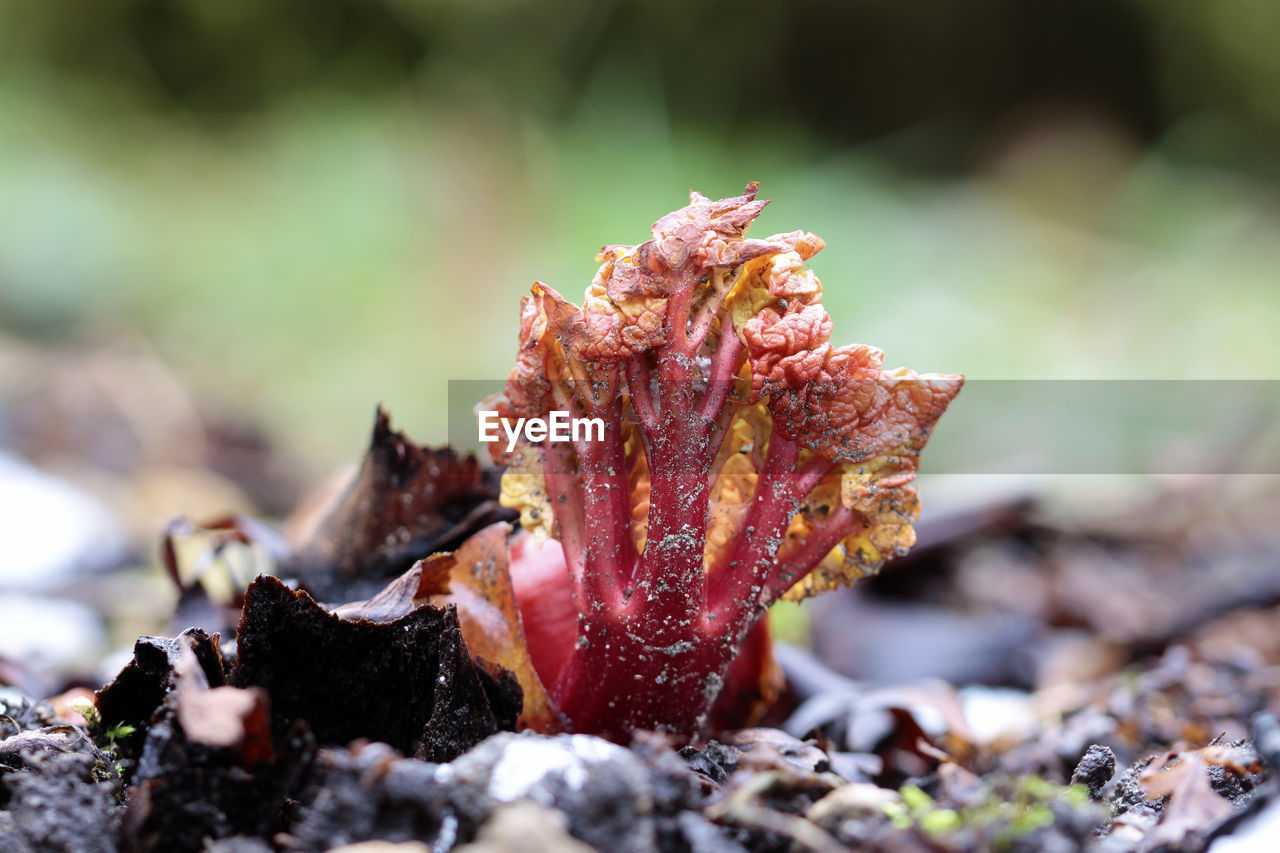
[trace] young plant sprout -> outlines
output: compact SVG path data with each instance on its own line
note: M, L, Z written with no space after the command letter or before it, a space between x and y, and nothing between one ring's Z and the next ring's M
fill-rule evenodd
M519 354L503 392L480 405L511 426L515 440L491 443L495 457L507 463L501 497L539 541L557 539L560 549L516 548L511 567L535 663L552 699L574 730L622 738L638 727L692 733L704 725L736 654L769 606L781 598L799 599L866 576L913 545L918 503L913 479L932 426L961 388L964 377L882 369L883 352L867 345L832 346L820 282L803 264L825 245L816 235L799 231L754 240L744 236L765 205L752 182L743 195L714 201L694 192L689 205L658 220L647 243L604 247L596 258L601 264L580 308L540 282L522 302ZM577 624L549 631L519 578L527 570L559 581ZM602 420L603 436L580 432L567 441L534 441L513 426L521 420L551 418Z

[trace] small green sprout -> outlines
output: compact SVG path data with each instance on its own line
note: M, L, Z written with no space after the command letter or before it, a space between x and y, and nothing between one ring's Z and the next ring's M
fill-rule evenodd
M1090 801L1083 785L1062 786L1033 774L1015 779L1006 778L990 783L981 801L960 809L942 808L924 791L915 785L906 785L899 790L900 801L884 804L883 811L894 827L905 830L914 828L936 841L942 841L965 829L991 840L996 850L1006 849L1017 839L1054 823L1053 803L1058 802L1073 808L1087 807Z

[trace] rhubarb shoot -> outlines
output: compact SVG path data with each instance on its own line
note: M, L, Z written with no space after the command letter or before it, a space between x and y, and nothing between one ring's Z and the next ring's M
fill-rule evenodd
M522 302L519 356L503 392L481 405L510 422L560 411L604 420L604 437L562 442L519 440L511 452L493 444L506 469L501 501L519 510L524 528L560 542L577 622L572 650L554 673L542 673L555 703L574 729L622 738L638 727L692 733L702 727L736 653L757 620L778 598L798 599L865 576L913 545L918 503L913 479L932 426L961 388L963 377L882 370L882 351L863 345L831 346L832 321L821 305L822 285L804 263L824 246L819 237L800 231L752 240L745 233L764 207L752 183L741 196L714 201L694 192L689 205L658 220L647 243L602 248L599 269L580 308L540 282Z

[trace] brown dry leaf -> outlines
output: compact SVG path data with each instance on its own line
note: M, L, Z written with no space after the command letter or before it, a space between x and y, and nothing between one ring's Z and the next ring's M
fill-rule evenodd
M552 702L533 665L509 573L507 540L511 530L507 523L497 523L483 529L466 540L451 557L448 593L441 593L430 572L425 572L420 597L428 597L434 606L454 604L457 609L464 639L471 654L501 666L514 673L524 693L524 703L518 726L548 733L563 730L563 720ZM434 565L426 561L418 565L438 568L443 564L437 555Z
M781 730L765 727L754 727L721 733L716 740L734 747L742 754L739 758L739 767L748 768L755 771L784 770L791 772L819 773L826 772L830 766L830 759L827 753L812 740L801 740Z
M898 712L910 718L919 727L918 732L903 732L907 750L919 753L919 734L925 734L924 743L940 747L949 759L963 765L974 755L976 740L965 716L962 702L953 688L944 682L936 681L915 685L906 685L875 690L869 697L872 702L893 712ZM940 718L945 726L945 731L931 737L926 734L920 720L931 716ZM934 755L928 754L930 760L937 760Z
M348 621L362 620L378 623L394 621L408 614L426 597L448 592L450 574L456 562L452 553L441 553L432 555L420 561L368 600L347 603L332 609L333 614Z
M1204 833L1234 812L1234 806L1214 790L1209 771L1209 765L1222 766L1226 771L1245 777L1258 770L1256 763L1244 751L1223 745L1212 745L1202 749L1170 754L1157 759L1141 774L1140 782L1147 795L1154 799L1168 797L1157 829L1146 839L1141 850L1152 850L1163 846L1180 844L1186 837Z
M307 508L307 517L290 519L289 532L296 549L282 563L280 576L297 577L323 601L351 600L350 591L367 580L367 595L429 554L456 546L475 530L510 515L498 505L496 475L483 469L473 456L460 457L448 448L434 449L418 445L391 427L388 414L379 408L369 449L359 471L341 494L335 494L325 506Z
M511 670L519 682L525 696L518 726L544 732L558 731L564 726L532 664L508 570L507 538L511 527L501 522L474 534L457 552L434 554L422 560L369 600L349 603L333 609L333 614L343 619L385 623L399 619L425 603L438 607L455 604L467 651L482 664Z
M211 748L233 750L244 767L248 768L264 762L272 762L276 756L271 733L270 703L266 692L259 688L240 688L223 685L210 685L207 673L190 645L180 645L173 666L175 693L174 705L177 721L188 740Z

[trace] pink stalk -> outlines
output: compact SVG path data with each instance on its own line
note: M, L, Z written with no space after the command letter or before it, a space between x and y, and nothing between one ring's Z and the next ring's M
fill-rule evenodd
M779 570L770 577L763 587L760 599L765 606L771 604L808 575L839 542L850 535L850 525L856 521L852 509L840 504L817 530L796 548L782 555Z

